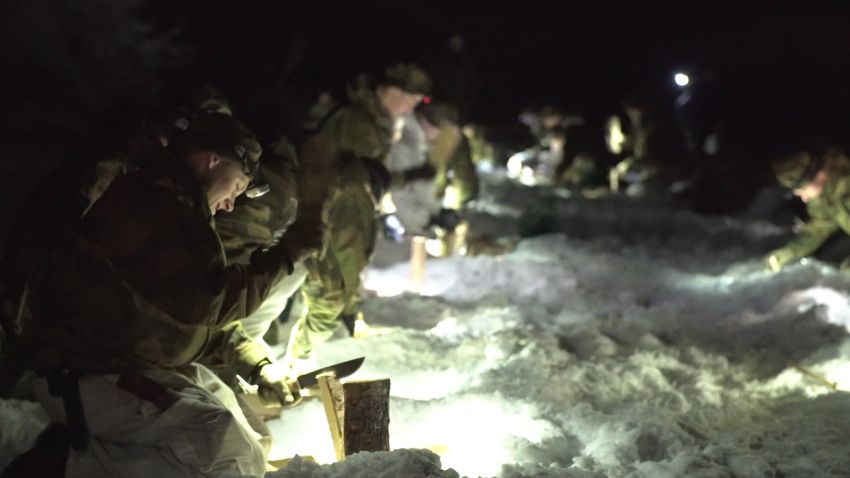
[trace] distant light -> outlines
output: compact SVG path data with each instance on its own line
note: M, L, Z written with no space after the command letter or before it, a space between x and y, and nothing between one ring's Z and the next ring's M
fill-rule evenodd
M690 83L690 79L689 76L683 73L676 73L674 76L674 81L678 86L682 87L686 86Z

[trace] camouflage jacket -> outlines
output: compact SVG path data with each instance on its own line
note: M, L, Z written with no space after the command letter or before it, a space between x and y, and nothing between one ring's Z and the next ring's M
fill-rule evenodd
M797 229L795 236L783 249L792 253L794 259L799 259L807 256L815 251L832 235L840 230L850 235L850 176L838 176L829 178L824 185L823 193L818 198L807 203L807 208L809 220Z
M323 258L308 261L309 280L322 282L326 290L341 290L347 303L359 293L361 284L360 275L368 264L376 243L378 223L375 199L363 183L368 181L368 173L360 161L351 159L340 161L340 185L328 204L328 230L326 234L326 250Z
M0 315L0 326L6 330L11 346L20 333L19 310L26 282L31 270L45 251L55 244L59 237L66 237L75 230L80 219L93 201L101 195L110 180L124 172L126 161L119 159L113 159L91 164L81 164L73 163L55 170L41 179L27 196L11 227L3 247L2 259L0 263L0 292L3 305Z
M475 165L472 160L469 142L464 136L460 136L459 140L446 162L438 163L437 172L434 180L435 184L435 193L443 199L443 206L452 209L459 209L467 202L473 199L478 195L479 187L479 181ZM449 185L456 191L451 195L446 195Z
M389 152L393 141L394 121L383 109L373 91L366 85L361 83L349 89L350 104L331 114L324 122L321 127L321 132L323 136L331 141L337 154L348 154L358 157L363 157L377 160L386 165Z
M333 113L323 123L316 137L318 141L328 145L327 164L337 172L338 179L326 208L328 229L325 238L325 251L321 259L311 259L306 264L309 272L308 281L321 282L325 290L340 290L348 303L359 294L361 273L368 264L375 245L378 221L377 204L370 188L370 178L368 170L357 158L374 159L386 165L393 140L394 122L383 109L373 91L361 82L357 87L348 90L351 103Z
M286 273L288 262L283 248L273 248L253 256L250 265L227 265L218 236L211 226L211 216L205 194L186 165L164 151L154 151L141 169L116 179L80 222L75 234L63 241L34 270L28 288L28 304L32 316L25 325L18 350L25 365L36 370L65 365L84 373L106 373L155 367L166 368L181 366L214 351L239 374L249 374L265 354L261 347L244 339L238 319L247 316L258 307L272 285Z

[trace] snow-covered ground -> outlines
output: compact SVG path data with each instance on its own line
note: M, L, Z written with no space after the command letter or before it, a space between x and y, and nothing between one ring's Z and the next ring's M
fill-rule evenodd
M428 259L422 295L408 293L409 269L402 246L383 243L365 284L378 295L365 301L364 312L369 324L386 327L381 335L330 341L318 350L319 365L365 354L366 362L355 378L390 377L392 385L390 436L393 453L360 454L334 465L318 465L298 459L270 477L301 478L496 476L505 478L592 477L850 477L850 295L850 278L819 262L798 263L775 275L766 273L761 258L786 238L788 232L764 222L699 216L648 200L616 196L588 199L545 188L527 188L490 177L470 217L473 230L508 238L520 231L536 230L550 233L523 240L505 255ZM274 458L309 454L321 463L331 463L333 452L320 401L309 399L270 424L275 435ZM5 452L32 438L14 417L23 405L37 428L44 421L28 404L0 402L0 446Z

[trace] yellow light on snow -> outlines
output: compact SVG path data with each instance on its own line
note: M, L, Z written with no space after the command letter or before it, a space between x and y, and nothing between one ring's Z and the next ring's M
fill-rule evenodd
M411 415L392 419L390 427L391 448L427 448L440 450L442 466L453 469L463 476L498 476L503 464L520 463L524 457L519 442L535 446L560 433L550 422L535 417L537 411L532 407L519 403L509 403L497 397L475 395L432 403L427 407L418 406L415 418Z
M374 290L378 297L392 297L400 295L407 291L409 287L409 281L401 280L388 274L383 274L379 275L375 274L368 274L364 285L365 289Z

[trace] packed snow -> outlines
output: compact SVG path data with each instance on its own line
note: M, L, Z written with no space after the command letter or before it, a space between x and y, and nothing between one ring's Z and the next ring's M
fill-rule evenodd
M271 458L297 457L285 468L266 476L286 478L406 477L596 478L733 477L850 477L850 295L850 277L818 261L803 261L775 274L767 273L761 258L788 238L789 230L755 219L700 216L656 200L613 195L592 198L551 188L521 186L494 175L486 176L482 195L468 214L472 230L499 240L534 234L505 254L428 259L421 293L411 293L406 244L381 243L365 284L371 295L364 303L365 320L382 332L362 339L336 338L317 349L318 366L362 355L367 359L355 378L387 377L391 378L391 452L357 454L333 465L333 449L320 400L308 399L269 424L275 436ZM27 447L45 420L32 403L0 401L0 468L11 453Z

